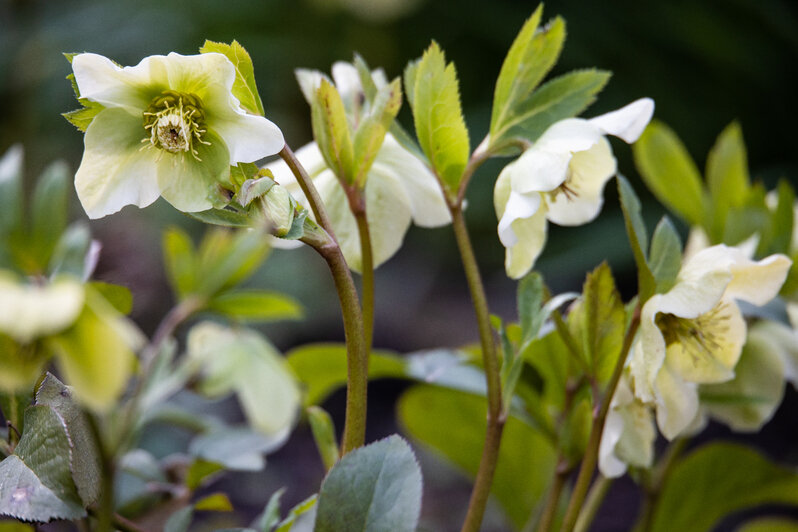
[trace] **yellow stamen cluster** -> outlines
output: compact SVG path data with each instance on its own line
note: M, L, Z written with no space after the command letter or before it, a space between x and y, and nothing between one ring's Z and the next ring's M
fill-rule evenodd
M143 112L144 124L144 129L149 132L149 136L142 139L142 143L149 143L147 147L153 146L167 151L171 153L190 152L196 160L201 161L193 142L211 145L201 137L207 130L203 127L205 118L200 98L196 95L167 90L152 100L147 111Z

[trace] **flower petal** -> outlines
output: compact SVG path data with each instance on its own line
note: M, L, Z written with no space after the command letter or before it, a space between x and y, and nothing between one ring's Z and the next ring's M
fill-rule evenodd
M159 195L157 180L156 161L159 150L142 144L141 140L147 135L141 120L118 108L109 108L100 112L88 127L84 140L85 148L82 160L75 176L75 186L82 205L89 218L99 218L118 211L124 206L131 204L144 207L155 201Z
M330 81L326 75L317 70L299 68L295 70L295 75L297 79L300 89L308 104L311 105L315 96L315 92L321 84L322 79L326 79Z
M254 162L265 157L276 154L285 146L284 138L280 129L273 123L264 117L246 114L243 110L237 110L233 113L226 113L222 116L214 116L212 121L209 116L208 127L214 129L224 140L229 151L229 165L233 166L240 162Z
M627 465L615 455L615 448L622 436L624 428L624 419L618 411L612 409L608 414L605 423L599 448L598 465L600 471L603 476L607 478L616 478L622 476L626 471Z
M352 105L357 103L358 94L362 92L362 87L357 69L350 63L339 61L332 64L331 74L338 92L348 108L352 108Z
M138 65L130 67L120 67L107 58L94 53L83 53L73 57L72 66L80 96L102 104L108 107L119 107L141 118L141 114L147 107L154 96L169 88L162 63L154 59L162 56L151 56L143 59Z
M183 212L196 212L212 208L211 195L215 192L214 187L225 181L229 173L228 155L226 146L220 137L210 130L202 137L211 145L199 144L195 145L200 161L188 152L174 153L162 152L157 164L157 178L162 196L177 209Z
M571 152L565 151L553 151L541 149L534 146L525 151L517 160L505 166L501 173L507 175L511 182L513 190L519 193L540 192L548 192L556 189L567 179L568 166L572 156Z
M510 229L517 239L516 243L506 249L505 266L507 275L515 280L524 276L531 268L542 250L546 240L547 225L545 204L530 218L517 219L511 223ZM500 220L504 216L507 203L511 194L511 185L510 180L506 175L503 179L501 174L494 189L494 206Z
M523 220L531 217L539 210L541 203L541 198L539 193L521 194L511 191L509 197L498 225L498 232L500 240L504 246L509 248L517 244L518 239L513 229L512 224L517 220Z
M776 296L784 283L793 261L781 254L771 255L759 261L753 261L744 256L745 251L740 250L741 257L731 268L733 276L732 280L727 289L726 293L728 297L743 300L756 305L764 305Z
M565 154L573 153L590 149L604 134L603 130L588 120L577 118L569 118L557 122L549 127L539 138L532 147L547 151Z
M603 204L603 191L606 183L617 172L617 164L608 141L603 136L590 149L574 153L569 165L570 174L565 183L570 192L560 191L556 194L553 201L548 202L548 212L547 216L550 221L561 225L572 226L584 224L596 218Z
M654 110L654 101L649 98L643 98L635 101L620 109L599 116L589 120L591 124L599 127L604 133L611 134L620 138L630 144L636 141L652 118Z
M639 331L633 347L629 362L629 368L634 388L635 395L644 402L653 402L655 398L655 384L656 378L665 360L666 346L662 333L655 321L663 296L657 293L645 303L641 312Z
M699 400L696 384L687 382L680 378L678 374L671 370L666 363L658 374L656 381L656 388L657 392L656 401L657 406L656 411L657 422L661 432L668 440L672 440L689 427L698 414Z

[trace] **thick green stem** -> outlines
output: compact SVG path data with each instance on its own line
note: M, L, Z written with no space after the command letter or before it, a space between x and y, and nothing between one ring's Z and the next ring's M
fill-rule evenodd
M597 464L600 443L607 415L609 411L613 395L623 372L624 365L636 333L640 320L638 307L624 338L624 342L610 381L607 386L603 400L598 411L594 413L591 433L584 457L582 461L576 481L560 532L569 532L573 531Z
M374 270L372 246L366 213L363 209L354 213L358 227L361 251L362 291L362 311L363 317L364 339L367 350L371 350L373 339L374 319L375 297Z
M583 507L580 513L575 526L575 532L588 532L590 526L604 500L614 480L603 476L600 476L590 489Z
M311 179L288 145L285 145L279 154L293 172L309 203L316 220L332 239L331 243L315 248L327 263L332 275L341 306L347 350L347 394L345 423L341 450L344 455L365 443L368 372L368 356L369 350L366 344L360 302L349 267L336 240L333 228L320 196Z
M499 363L492 331L486 296L477 263L467 230L461 205L450 206L453 227L477 319L486 378L488 407L487 424L484 447L467 512L461 532L478 532L481 525L498 459L502 433L505 421L502 411L502 401Z

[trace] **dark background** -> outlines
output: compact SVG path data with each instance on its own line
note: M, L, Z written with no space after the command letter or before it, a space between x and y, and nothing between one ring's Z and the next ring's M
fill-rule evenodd
M309 112L293 77L293 68L304 67L328 71L335 60L349 60L357 50L373 68L382 66L390 77L400 75L407 61L419 56L434 38L457 65L467 123L475 146L487 132L494 82L508 47L537 2L466 0L447 2L431 0L230 0L140 1L0 0L0 154L16 141L25 144L28 182L50 161L62 157L76 169L82 150L82 135L58 115L78 106L65 76L71 71L61 52L92 51L129 66L149 54L195 53L204 40L239 41L249 50L268 117L280 126L294 150L310 140ZM609 111L645 95L657 101L655 116L675 129L701 168L717 134L734 118L742 123L752 175L771 186L782 176L795 182L798 171L795 94L798 69L798 2L771 0L664 1L660 2L551 0L546 6L544 20L559 14L567 20L568 39L554 74L586 66L614 71L614 77L586 117ZM403 352L475 341L478 337L450 228L433 230L411 229L401 252L377 271L378 304L375 345ZM135 298L134 318L149 333L171 304L160 264L160 232L166 224L181 224L199 237L202 228L161 201L144 211L129 207L120 214L91 224L105 247L97 276L132 288ZM578 289L585 271L608 259L627 298L635 290L630 257L613 189L607 191L607 206L597 221L581 228L551 228L549 243L538 265L554 292ZM322 261L306 250L275 252L252 283L288 291L306 304L306 321L267 327L266 331L282 350L311 341L338 339L342 336L336 298ZM478 171L469 191L467 216L494 313L514 319L514 284L503 275L503 251L496 236L491 192L501 162L493 161ZM320 480L321 469L305 428L300 427L289 448L272 458L265 474L238 482L253 489L248 500L255 509L278 486L299 474L303 488L292 479L286 501L302 500ZM469 491L462 477L422 454L426 477L425 520L430 529L442 531L457 525ZM788 431L797 404L792 392L775 422L752 441L767 448L776 458L798 462ZM394 432L393 401L403 387L402 383L382 381L372 387L369 439ZM595 530L623 530L634 513L634 502L620 484ZM628 175L646 203L645 217L652 227L663 211L644 192L625 144L613 141L621 172ZM342 393L325 405L336 415L341 409ZM73 217L86 219L74 198ZM501 517L495 512L488 519L502 530ZM406 108L399 118L410 125Z

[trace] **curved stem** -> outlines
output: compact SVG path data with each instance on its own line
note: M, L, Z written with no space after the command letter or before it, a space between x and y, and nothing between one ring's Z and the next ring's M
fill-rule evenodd
M622 348L599 410L595 412L589 440L586 450L571 497L560 532L569 532L573 531L597 464L600 443L607 415L609 411L613 395L623 372L624 365L639 325L640 319L638 306L624 338Z
M460 182L455 203L458 207L462 206L466 191L471 178L476 170L488 159L490 158L491 154L486 148L488 139L486 138L475 150L471 156L465 169Z
M371 349L373 341L375 295L373 253L371 240L365 208L354 213L357 223L361 250L362 292L362 311L363 317L364 339L367 350Z
M341 449L342 455L363 445L365 438L368 373L368 349L365 339L362 312L352 275L335 237L333 228L322 201L310 177L287 144L279 154L293 172L309 203L317 221L332 239L331 243L314 247L327 263L332 275L341 306L347 350L347 393L345 423Z
M590 526L612 484L613 479L602 476L600 476L590 489L583 507L580 513L575 526L575 532L588 532Z
M462 528L462 532L478 532L482 521L498 459L502 433L505 421L502 411L501 387L498 358L490 323L490 317L484 288L463 215L462 208L458 206L450 206L453 227L477 319L486 378L488 407L486 435L481 459L470 500L468 510Z
M558 462L557 469L548 497L544 510L537 528L537 532L548 532L552 526L556 515L559 502L563 489L570 474L571 469L562 457Z

